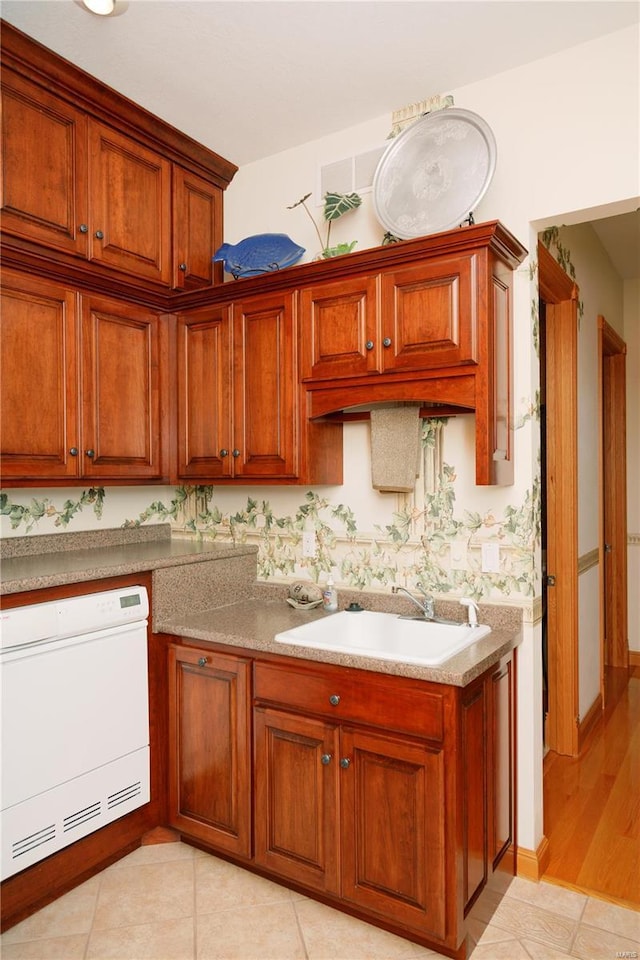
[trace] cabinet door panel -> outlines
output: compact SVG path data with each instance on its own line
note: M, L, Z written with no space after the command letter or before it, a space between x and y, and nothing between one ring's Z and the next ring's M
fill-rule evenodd
M157 478L161 476L162 426L160 412L160 319L142 308L100 298L83 298L82 316L83 364L83 429L82 472L89 477Z
M234 305L234 451L234 473L236 477L278 477L295 476L297 467L297 367L295 361L295 337L292 293L260 297Z
M89 126L90 153L91 258L132 274L168 284L171 279L170 231L171 227L171 164L150 150L109 128L93 122Z
M382 274L382 315L383 335L391 341L390 347L383 352L383 364L386 371L440 367L477 361L477 324L475 295L476 255L467 255L423 264L410 268Z
M465 907L483 887L487 877L487 851L486 744L487 740L485 683L479 683L464 692L462 707L462 746L465 781L464 802L464 848L463 867L464 901Z
M490 866L494 871L504 856L504 868L510 872L515 872L515 808L514 785L515 755L514 730L515 659L508 659L492 676L490 682L489 717L488 723L490 754L487 766L490 773L488 788L489 831L488 840Z
M286 877L325 891L338 892L338 831L337 826L338 728L334 725L263 708L256 708L254 712L256 779L255 802L256 862Z
M248 858L251 854L249 662L242 659L202 650L171 647L169 653L169 693L170 715L169 751L170 780L169 789L170 819L173 827L223 849Z
M228 307L204 309L178 319L178 475L180 479L193 479L206 480L230 476L232 467L231 444L231 388L230 319Z
M2 83L2 230L61 250L86 256L88 244L87 233L80 232L80 225L87 225L86 117L68 104L34 84L7 71Z
M174 165L173 180L174 222L174 287L188 290L212 285L216 279L222 280L221 264L213 264L212 257L222 242L222 190L207 181Z
M341 758L351 764L341 771L342 822L343 834L352 840L343 845L343 896L394 920L443 939L445 932L445 838L443 753L417 743L405 742L346 728L342 731Z
M70 290L53 282L7 273L2 278L0 410L2 458L2 473L5 478L72 478L77 475L82 458L70 452L78 448L78 393L76 297Z
M300 292L301 334L301 377L315 379L363 376L377 370L381 346L377 334L376 276L365 277L307 287Z

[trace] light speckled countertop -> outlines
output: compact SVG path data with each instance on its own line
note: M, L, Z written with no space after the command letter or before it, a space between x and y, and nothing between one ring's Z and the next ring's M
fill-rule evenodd
M2 542L2 581L0 592L5 595L150 571L153 575L153 628L156 633L166 633L197 641L221 644L237 652L277 654L464 687L518 645L521 639L521 611L489 604L480 606L480 622L490 624L493 632L439 666L421 666L282 644L273 639L278 633L317 618L332 616L320 610L300 611L286 604L288 585L257 582L254 575L257 547L172 538L168 524L143 529L117 530L16 538ZM356 601L365 609L401 613L413 611L408 599L381 592L340 591L339 610ZM437 615L463 621L463 611L456 600L436 602Z
M350 655L280 643L274 639L276 634L312 620L332 615L318 610L302 611L291 608L282 598L267 599L265 587L265 597L245 599L239 602L156 623L156 630L185 638L231 646L237 654L242 651L285 655L304 660L335 664L382 673L420 679L457 686L465 686L488 669L519 644L522 634L515 617L507 617L503 626L492 625L492 633L468 647L439 666L424 666ZM381 609L376 597L359 594L359 602L367 609ZM338 609L344 609L347 604L342 600ZM490 622L491 618L485 616L482 622ZM490 607L484 607L483 612L488 612Z
M74 583L91 581L201 562L256 554L257 547L171 538L169 525L158 525L154 528L52 535L15 538L3 541L3 556L0 571L0 596Z

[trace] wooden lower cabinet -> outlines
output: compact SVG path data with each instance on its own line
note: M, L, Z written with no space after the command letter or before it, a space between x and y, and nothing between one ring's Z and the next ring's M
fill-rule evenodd
M176 643L170 647L170 822L182 835L348 912L453 957L466 957L466 915L499 865L515 873L514 658L511 654L464 688L286 657L241 658L206 645L196 648ZM249 715L253 713L253 837L251 827Z
M444 759L443 749L425 743L386 736L355 728L345 728L341 738L341 753L342 897L402 925L442 939L445 935L445 924Z
M338 726L318 719L297 716L281 711L257 707L254 713L255 771L255 857L256 863L290 879L323 891L337 894L340 890L339 869L339 776L340 739Z
M289 879L341 897L390 919L444 937L444 852L442 816L444 790L442 750L432 750L426 745L278 711L260 707L255 708L255 862Z
M218 849L244 857L251 856L251 774L249 677L250 661L234 656L172 645L169 651L169 819L170 825L196 839L209 843Z

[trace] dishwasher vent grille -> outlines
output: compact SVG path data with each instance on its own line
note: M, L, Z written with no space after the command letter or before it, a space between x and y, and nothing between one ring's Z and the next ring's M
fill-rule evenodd
M100 816L102 811L102 805L99 800L64 818L63 823L63 831L66 832L77 828L89 820Z
M2 879L5 879L124 816L150 800L149 746L145 747L52 789L2 811Z
M12 859L16 859L27 854L41 846L55 839L56 835L55 824L51 824L23 838L12 843Z
M129 801L133 798L139 796L141 792L141 781L137 782L110 795L107 804L109 810L121 804Z

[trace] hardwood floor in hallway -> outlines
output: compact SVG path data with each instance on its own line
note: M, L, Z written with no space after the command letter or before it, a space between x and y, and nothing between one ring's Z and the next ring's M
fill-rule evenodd
M550 752L544 760L544 799L545 833L549 841L550 861L543 879L560 882L640 910L640 668L635 668L627 675L626 671L607 669L607 703L603 718L590 734L580 757L566 757Z

